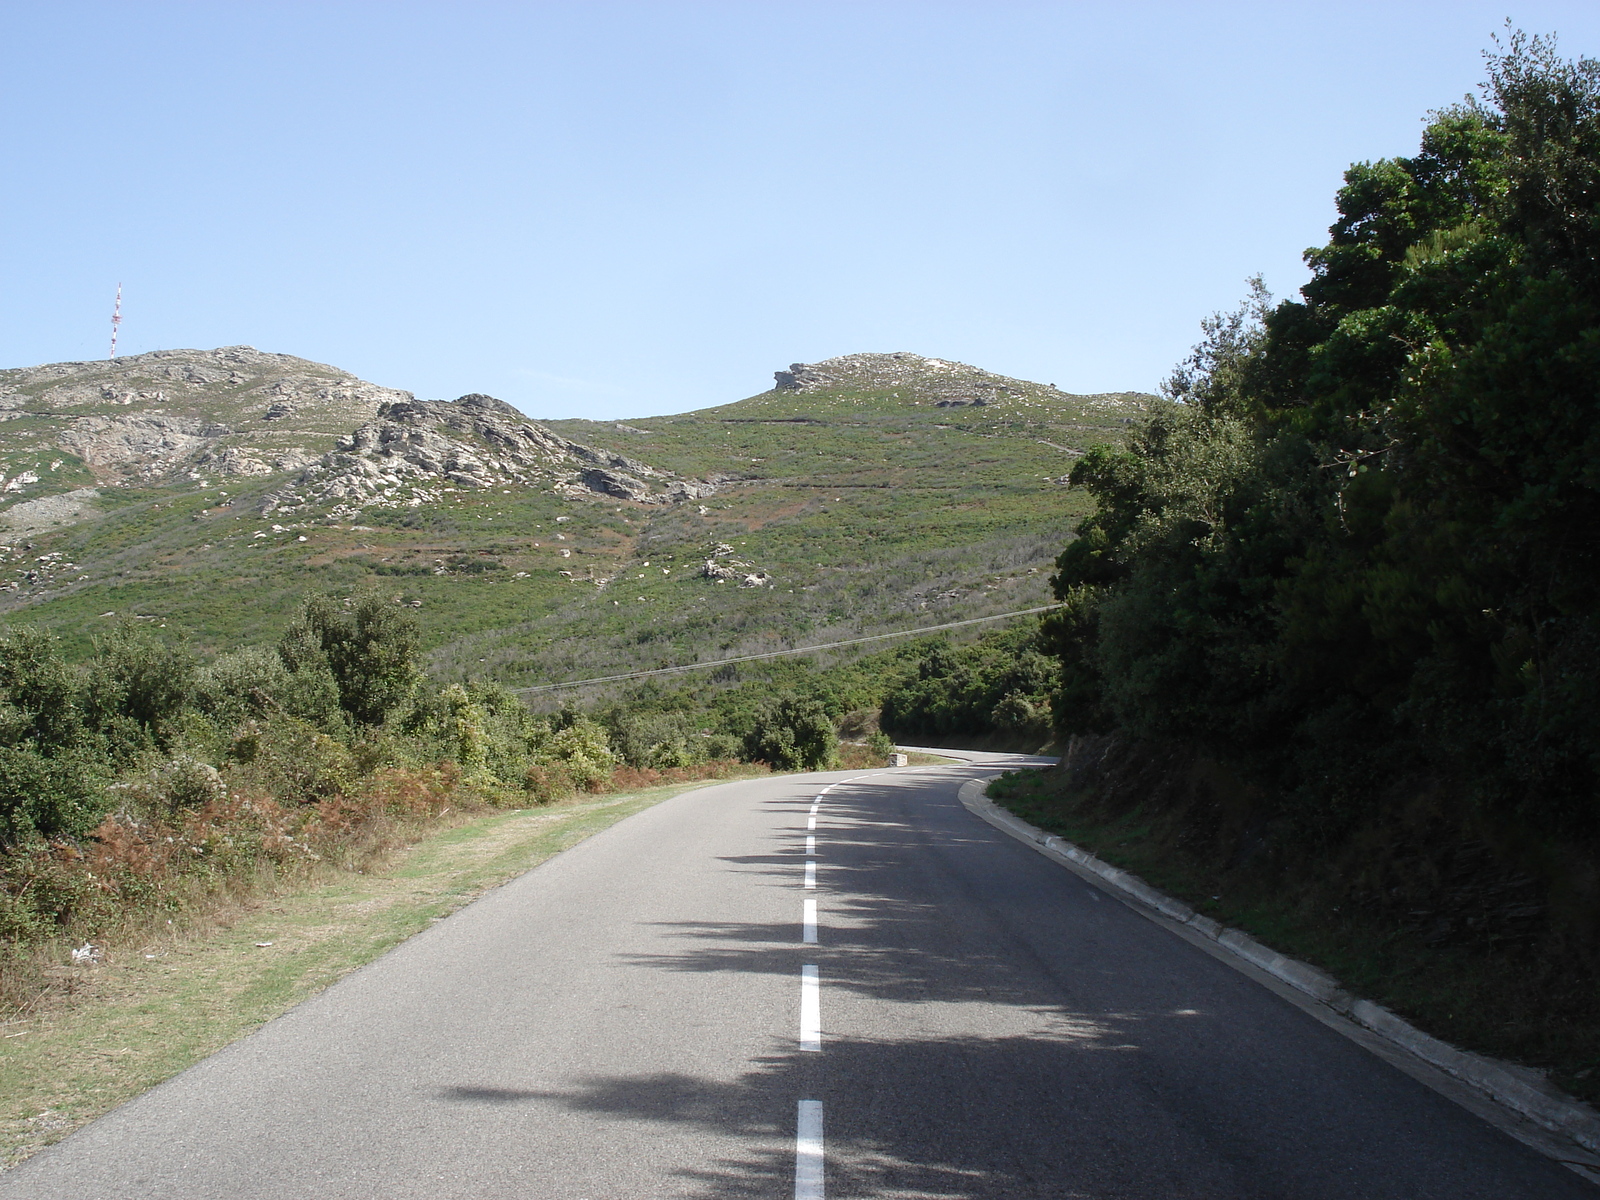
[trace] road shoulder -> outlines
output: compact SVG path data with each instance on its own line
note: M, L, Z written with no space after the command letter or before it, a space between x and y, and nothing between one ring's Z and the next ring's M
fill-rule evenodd
M591 835L670 797L721 782L713 780L671 785L576 804L485 815L436 834L397 854L383 871L366 874L343 872L254 899L233 919L205 934L130 948L125 955L81 968L76 1000L32 1019L12 1022L0 1030L0 1169L7 1168L251 1032L422 930Z

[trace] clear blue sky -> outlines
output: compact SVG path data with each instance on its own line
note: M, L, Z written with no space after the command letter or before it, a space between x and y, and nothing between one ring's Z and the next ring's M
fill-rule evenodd
M1498 3L945 3L843 2L648 3L52 2L0 0L0 367L105 356L113 288L126 286L122 352L244 343L328 362L429 398L488 391L537 416L629 417L692 409L757 393L787 364L862 350L922 352L1080 391L1152 389L1195 339L1202 315L1235 304L1255 270L1281 295L1303 283L1302 249L1322 241L1347 163L1414 151L1425 111L1456 101L1483 78L1481 52L1507 15L1530 32L1558 32L1567 55L1600 55L1600 3Z

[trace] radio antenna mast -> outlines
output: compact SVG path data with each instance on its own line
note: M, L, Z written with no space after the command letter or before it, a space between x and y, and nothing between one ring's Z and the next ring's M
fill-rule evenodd
M116 357L116 347L119 327L122 321L122 316L120 311L122 287L120 281L117 288L114 310L111 320L111 330L110 350L108 360Z

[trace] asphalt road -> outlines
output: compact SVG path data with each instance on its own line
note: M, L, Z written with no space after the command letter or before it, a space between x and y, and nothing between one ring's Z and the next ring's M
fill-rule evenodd
M1600 1192L1335 1033L1282 999L972 816L955 800L959 785L987 768L966 766L744 781L681 795L595 836L421 934L250 1036L0 1177L0 1200L359 1198L363 1200L598 1200L625 1197L988 1197L1199 1198L1594 1199Z

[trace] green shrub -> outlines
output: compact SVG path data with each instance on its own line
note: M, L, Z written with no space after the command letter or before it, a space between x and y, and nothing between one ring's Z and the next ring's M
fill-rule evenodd
M610 777L616 765L616 759L610 748L604 727L587 717L579 715L571 717L565 726L553 733L539 752L538 759L541 764L559 763L576 786L583 791L597 791Z
M348 746L306 722L282 715L270 721L249 724L240 730L230 749L230 760L223 773L225 783L244 785L292 805L319 802L348 792L360 774L356 757Z
M232 725L249 718L262 719L279 710L290 710L292 677L279 655L266 648L248 648L219 656L196 672L194 679L194 702L197 708L223 724ZM337 690L329 674L328 679L333 708L337 708Z
M681 712L638 711L623 710L613 714L609 723L612 744L618 757L629 766L640 768L662 768L685 767L699 761L704 752L695 724L689 715Z
M339 707L357 724L379 725L408 699L418 679L418 633L415 619L375 592L365 592L353 599L347 608L330 596L312 596L305 601L298 617L280 639L277 652L288 671L317 681L311 691L320 691L323 671L330 675L337 690Z
M9 745L26 740L46 749L74 745L82 734L81 680L61 659L57 640L42 630L27 627L5 630L0 636L0 691L6 705L0 723L0 734Z
M225 796L227 789L217 768L188 754L179 754L155 767L133 785L148 811L174 813L188 809L198 809Z
M1030 620L989 635L973 645L956 648L941 640L931 645L914 665L915 671L890 688L884 696L880 720L885 731L904 741L937 741L943 736L970 737L996 733L1042 741L1049 737L1048 698L1058 667L1038 649L1038 624Z
M151 745L167 748L172 724L191 702L197 663L188 650L166 645L144 630L125 625L95 640L95 653L84 665L83 713L88 724L101 733L114 754L127 755Z
M731 734L719 731L700 735L699 756L700 761L719 761L736 759L740 757L744 744L742 739Z
M778 770L821 770L833 765L836 760L837 744L834 722L820 700L785 696L771 699L757 709L752 725L744 738L743 752L750 761L765 762Z
M40 838L87 836L110 806L111 800L100 779L79 756L70 754L48 757L29 746L0 746L0 841L10 847Z

